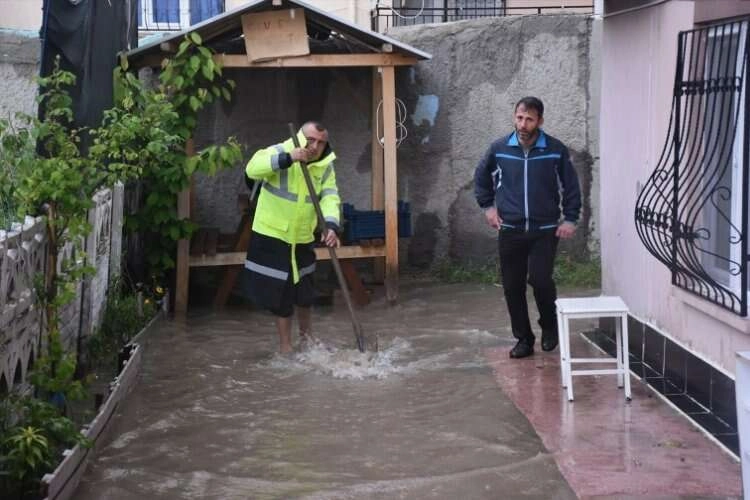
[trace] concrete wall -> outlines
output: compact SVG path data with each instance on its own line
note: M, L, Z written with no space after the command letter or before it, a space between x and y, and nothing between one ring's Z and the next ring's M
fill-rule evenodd
M35 116L37 107L36 99L38 87L35 80L39 73L41 45L38 34L16 31L0 30L0 117L5 119L12 118L16 113L21 112Z
M676 58L678 31L694 28L693 2L673 1L649 8L604 18L603 23L601 141L601 217L602 221L601 246L604 293L621 295L635 316L652 325L684 347L696 353L730 373L734 373L734 351L750 349L750 322L672 285L670 271L648 253L636 234L633 218L636 196L653 171L666 140L671 107Z
M581 178L586 202L579 236L563 249L578 256L587 254L590 235L594 229L595 198L591 196L598 151L591 99L591 53L592 19L586 16L553 15L499 18L398 29L388 34L433 54L434 59L397 72L397 95L405 104L404 124L408 134L398 150L399 172L399 198L411 202L414 237L400 240L407 265L427 267L447 257L460 261L494 261L496 254L496 234L488 228L473 196L473 170L491 141L511 131L514 102L525 95L536 94L546 102L545 129L568 145ZM277 71L275 70L229 71L239 87L231 104L217 106L205 114L196 136L199 146L234 134L248 148L247 157L256 149L274 143L287 136L286 122L318 118L329 125L331 141L340 159L336 165L342 199L361 209L370 209L371 69ZM219 227L224 232L234 232L241 217L236 208L237 193L245 192L241 166L197 183L195 216L200 224Z
M411 241L408 263L425 267L444 257L461 261L486 261L495 258L497 234L487 226L473 196L473 173L479 159L493 140L512 131L512 115L515 103L524 95L536 95L545 102L545 131L567 143L580 178L585 198L580 230L574 241L564 244L561 250L582 256L588 254L591 234L597 229L592 215L596 210L596 199L592 195L592 184L597 168L598 147L595 117L591 99L598 78L596 58L592 61L592 20L589 16L550 15L495 18L390 30L388 34L432 54L433 59L401 74L397 95L407 103L409 136L399 150L400 185L405 195L413 204L415 235Z

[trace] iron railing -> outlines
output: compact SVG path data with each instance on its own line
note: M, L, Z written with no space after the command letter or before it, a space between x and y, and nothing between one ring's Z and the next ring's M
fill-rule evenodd
M594 14L594 1L584 5L572 6L566 6L566 2L562 1L556 6L539 6L533 5L508 7L506 0L424 0L424 5L406 5L400 0L394 0L392 6L377 5L371 12L371 30L379 32L383 32L392 27L447 22L498 16L546 14L563 12L583 14Z
M146 32L181 31L192 25L219 14L225 12L225 0L138 0L138 23L139 31Z
M673 284L743 316L747 316L748 294L747 239L748 217L748 151L750 147L750 110L747 95L748 19L682 32L678 36L678 49L671 118L666 141L656 168L638 196L635 211L635 224L639 237L649 252L671 270Z

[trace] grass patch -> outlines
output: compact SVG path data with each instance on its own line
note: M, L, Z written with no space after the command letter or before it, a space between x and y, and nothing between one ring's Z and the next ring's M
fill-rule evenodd
M476 264L460 263L443 260L431 269L431 274L438 280L447 283L472 283L491 284L499 282L499 271L497 263L493 262L489 262L484 264Z
M575 261L570 256L558 254L555 263L555 268L553 273L553 277L557 285L561 287L590 288L601 288L601 264L598 257L588 261Z
M581 262L573 260L569 255L557 255L553 277L557 285L561 287L590 288L601 288L601 267L599 259ZM434 278L444 283L469 283L492 284L500 282L499 266L494 262L482 264L469 264L452 262L445 260L433 267L431 273Z

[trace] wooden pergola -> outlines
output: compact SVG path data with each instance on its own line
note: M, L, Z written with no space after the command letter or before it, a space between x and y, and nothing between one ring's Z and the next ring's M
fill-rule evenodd
M261 68L327 68L372 67L372 194L372 209L385 211L385 235L383 244L376 246L345 245L336 252L341 259L376 258L376 273L384 277L387 299L393 303L398 297L398 242L395 68L399 66L411 66L432 56L408 45L358 26L298 0L253 0L242 6L193 26L189 29L147 44L126 53L132 67L158 67L163 59L171 56L186 33L197 32L207 47L233 47L214 56L225 68L242 68L250 70ZM245 251L221 253L210 256L190 256L190 240L179 240L176 260L175 315L184 315L187 310L190 267L203 266L231 266L244 265ZM254 20L261 20L254 25L263 28L264 20L286 15L291 11L289 19L304 19L304 33L312 32L344 41L348 49L347 53L328 53L310 50L305 54L294 54L302 46L307 46L307 37L286 33L284 38L292 40L292 46L280 43L271 23L265 25L268 36L264 36L263 29L252 32ZM191 190L187 189L180 194L177 207L180 218L190 218ZM377 124L379 106L382 110L382 148L377 145L381 140ZM318 260L330 258L325 248L316 250ZM280 53L270 57L254 57L255 46L264 55ZM194 153L191 140L188 145L188 154Z

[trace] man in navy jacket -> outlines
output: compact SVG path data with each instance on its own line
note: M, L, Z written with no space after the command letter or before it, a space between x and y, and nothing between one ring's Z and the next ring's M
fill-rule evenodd
M516 104L514 115L515 131L493 143L480 161L475 172L475 196L490 226L498 230L498 244L504 293L511 319L512 333L519 340L510 353L510 358L520 358L533 355L535 338L530 324L526 294L526 280L532 286L540 317L538 322L542 330L542 350L553 351L558 343L555 300L556 288L552 275L555 256L559 239L571 238L575 233L581 207L581 195L578 179L565 145L542 130L544 106L541 100L535 97L525 97Z

